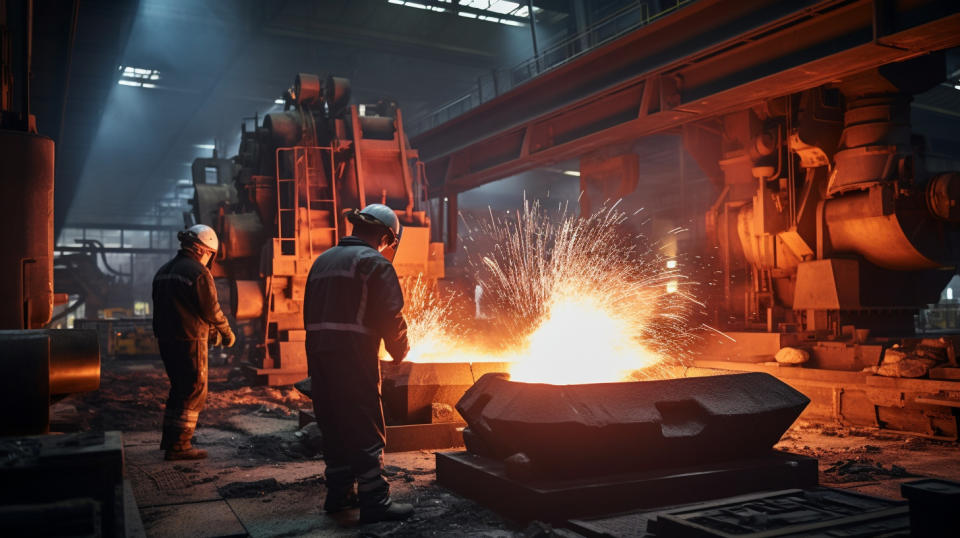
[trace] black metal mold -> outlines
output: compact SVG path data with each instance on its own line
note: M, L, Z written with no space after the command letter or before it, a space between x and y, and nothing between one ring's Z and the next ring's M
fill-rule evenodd
M508 474L515 477L550 476L594 476L599 474L680 467L766 455L808 404L808 398L772 376L761 372L652 381L575 385L553 385L512 382L501 374L488 374L479 379L458 402L457 409L469 425L463 438L470 453L506 461Z

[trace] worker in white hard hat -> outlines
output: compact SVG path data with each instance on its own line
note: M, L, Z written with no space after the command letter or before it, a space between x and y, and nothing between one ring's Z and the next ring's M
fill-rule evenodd
M192 440L199 414L205 403L207 392L207 354L210 335L214 337L214 345L233 346L236 338L220 307L213 277L207 267L218 250L219 242L215 231L207 225L198 224L178 233L181 248L175 257L159 269L153 280L153 300L154 308L153 327L161 355L171 386L164 413L161 445L167 460L190 460L206 458L206 451L192 447Z
M409 350L405 321L401 313L404 303L402 292L394 266L380 253L399 242L400 224L393 210L382 204L373 204L348 214L353 232L316 259L310 271L305 293L304 318L309 371L312 378L312 397L318 425L322 432L327 495L324 504L325 512L333 513L360 506L360 523L405 519L413 513L413 505L392 501L383 473L383 450L385 446L385 425L381 402L381 380L378 354L381 340L395 362L403 361Z

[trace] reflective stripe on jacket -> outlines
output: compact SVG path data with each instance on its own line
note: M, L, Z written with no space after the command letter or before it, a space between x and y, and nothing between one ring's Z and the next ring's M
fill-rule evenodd
M308 333L308 346L313 349L335 349L339 347L337 333L346 332L369 337L376 340L383 339L387 350L394 359L402 359L408 348L405 321L401 313L404 303L401 287L393 265L366 242L353 236L346 236L336 246L326 251L316 259L309 274L305 292L304 313L304 325Z
M229 324L220 307L214 280L208 269L186 251L180 250L176 257L161 267L156 274L153 281L153 325L154 333L158 339L177 340L192 340L207 339L212 326L225 335L230 329Z

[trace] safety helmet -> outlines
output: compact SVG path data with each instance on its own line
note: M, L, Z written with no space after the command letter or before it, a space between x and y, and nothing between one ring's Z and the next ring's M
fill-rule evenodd
M219 241L216 232L209 226L202 224L197 224L190 227L186 230L178 233L178 239L184 247L189 244L196 244L214 252L218 251Z
M386 227L389 231L391 235L391 242L397 241L400 234L400 224L396 214L393 210L385 205L376 203L365 206L358 214L366 219L369 223L372 220Z

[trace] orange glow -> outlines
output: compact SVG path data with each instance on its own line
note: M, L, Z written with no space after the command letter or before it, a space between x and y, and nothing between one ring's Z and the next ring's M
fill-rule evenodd
M566 212L547 213L534 202L508 220L492 219L477 228L474 239L493 245L473 252L470 265L484 290L482 303L455 311L452 297L418 279L405 284L406 313L412 350L406 360L413 362L509 362L511 380L555 384L601 383L666 377L670 366L683 362L693 337L686 324L693 303L689 286L674 263L669 268L655 245L645 245L640 237L622 233L627 216L611 206L583 220ZM474 317L480 332L466 330L464 317Z
M512 381L533 382L555 384L572 384L613 382L630 379L634 371L657 364L660 359L646 350L631 338L629 323L625 320L619 319L589 299L562 299L551 306L549 317L530 337L529 347L523 355L516 357L510 372Z
M506 356L477 349L472 349L451 339L448 335L439 334L426 336L418 341L413 341L411 350L405 361L417 363L453 363L502 362L512 360Z
M412 321L414 328L411 335L413 347L406 361L420 363L479 362L508 362L512 365L509 372L513 381L557 384L555 385L612 382L636 379L639 371L657 365L662 359L646 349L633 338L630 322L603 308L594 297L558 299L550 308L549 314L527 339L526 345L507 351L494 352L471 348L455 341L441 330L431 333L426 333L417 321Z

